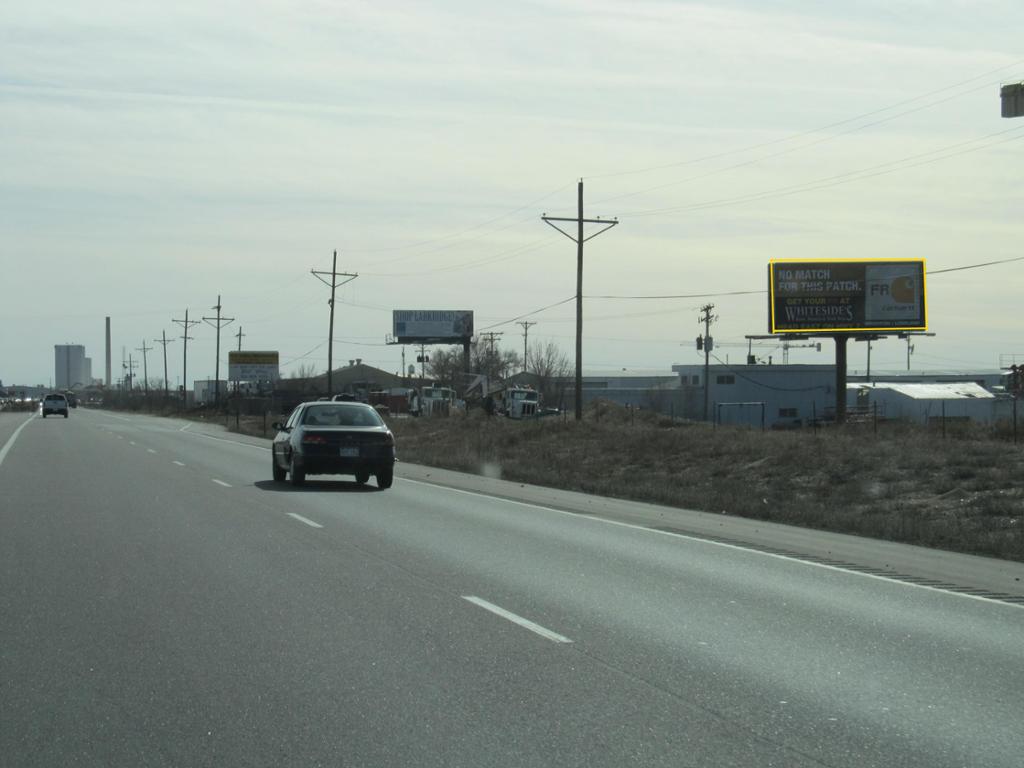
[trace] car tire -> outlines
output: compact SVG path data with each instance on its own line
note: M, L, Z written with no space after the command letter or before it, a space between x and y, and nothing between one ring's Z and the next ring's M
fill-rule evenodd
M66 411L63 412L63 417L66 418L68 418L68 412Z
M297 467L293 456L290 463L289 476L290 483L294 486L299 486L303 484L305 480L305 471Z
M279 467L277 463L276 458L272 452L272 477L275 482L283 482L286 478L287 470Z
M42 412L42 418L44 418L45 419L47 415L46 411Z
M362 485L368 482L370 476L369 473L364 472L356 473L355 478L356 483Z
M378 487L383 490L391 487L393 483L393 468L392 468L376 473L376 480Z

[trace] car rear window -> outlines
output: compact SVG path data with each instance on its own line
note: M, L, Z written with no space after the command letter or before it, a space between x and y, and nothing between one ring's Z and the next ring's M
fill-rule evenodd
M307 406L301 423L312 426L362 426L366 427L379 426L383 423L378 414L371 408L362 405L337 403Z

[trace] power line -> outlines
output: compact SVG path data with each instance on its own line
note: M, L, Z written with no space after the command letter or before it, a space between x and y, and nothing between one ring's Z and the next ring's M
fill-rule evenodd
M993 147L1005 142L1020 139L1019 135L975 147L970 147L957 151L950 150L998 137L1005 134L1021 132L1024 128L1017 127L996 132L980 137L942 147L936 149L856 170L764 191L728 198L724 198L686 205L627 212L623 216L641 217L701 210L791 195L826 188L925 165L960 155ZM949 154L917 162L912 161L944 152Z
M306 358L314 352L321 348L328 342L323 341L318 344L306 352L298 356L285 361L280 365L285 366Z
M590 180L630 175L635 175L668 168L685 166L746 152L791 141L874 116L945 92L1024 64L1024 60L1019 60L1010 64L999 67L963 81L912 97L908 99L815 128L787 136L734 149L685 160L623 171L587 176ZM923 109L950 100L945 99L919 108ZM990 87L990 82L978 88L969 90L963 93L971 93L981 88ZM898 117L919 109L915 109L893 117ZM954 98L965 94L957 94Z
M755 290L751 291L736 291L717 293L685 294L659 295L588 295L584 298L593 299L634 299L638 300L657 299L680 299L709 298L727 296L757 294L762 294L768 292L765 290Z
M1015 257L1007 259L976 264L959 267L949 268L938 270L928 270L925 274L931 275L977 268L1003 264L1020 261L1024 260L1024 256L1020 257Z
M496 263L507 260L521 254L542 248L551 242L546 238L540 238L529 243L516 246L487 257L457 264L410 272L361 272L363 276L386 277L411 277L458 271Z
M572 183L568 183L538 198L500 215L484 221L479 224L460 230L450 234L403 245L365 249L357 249L350 252L355 254L389 252L408 249L456 239L462 235L485 227L490 224L534 207L540 203L572 186ZM517 224L533 220L533 216L528 217L494 231L501 231ZM385 263L392 263L401 259L396 259ZM471 239L464 242L471 242Z
M570 297L538 309L522 314L511 319L492 324L480 329L480 331L484 331L516 322L521 319L559 306L574 300L575 296Z
M709 171L682 179L657 185L632 192L611 196L595 201L595 204L614 201L672 187L746 167L790 154L843 137L850 134L885 123L898 118L951 100L965 94L961 93L923 106L901 112L886 118L852 128L848 130L822 137L806 143ZM968 93L992 87L990 82L964 93Z

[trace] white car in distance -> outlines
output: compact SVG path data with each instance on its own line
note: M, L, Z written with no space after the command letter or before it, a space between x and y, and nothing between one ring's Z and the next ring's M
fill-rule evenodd
M42 418L46 418L47 414L62 414L64 418L68 418L69 408L69 404L65 395L53 393L45 395L41 405Z

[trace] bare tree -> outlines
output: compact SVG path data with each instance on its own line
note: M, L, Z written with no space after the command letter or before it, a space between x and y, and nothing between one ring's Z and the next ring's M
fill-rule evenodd
M430 360L426 365L427 374L430 379L440 385L460 390L465 387L468 382L462 374L463 370L463 358L461 348L452 347L447 349L433 349L430 355Z
M522 368L521 359L515 351L503 350L494 345L477 343L471 350L471 365L473 373L484 374L492 381L500 381L505 379Z
M292 371L289 377L291 379L296 380L297 389L302 392L311 392L315 390L315 385L313 380L316 375L316 367L311 363L305 363L300 365Z
M574 370L572 362L568 356L556 343L548 341L544 346L535 345L529 354L528 369L537 376L538 388L546 403L562 407L565 390L572 383L570 379Z

